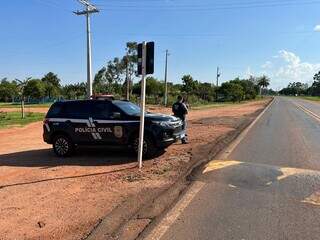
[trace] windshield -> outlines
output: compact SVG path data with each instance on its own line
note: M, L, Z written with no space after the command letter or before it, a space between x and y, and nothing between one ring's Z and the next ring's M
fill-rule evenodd
M141 109L140 108L140 107L130 102L117 101L113 102L113 103L124 112L129 115L136 115L140 114Z

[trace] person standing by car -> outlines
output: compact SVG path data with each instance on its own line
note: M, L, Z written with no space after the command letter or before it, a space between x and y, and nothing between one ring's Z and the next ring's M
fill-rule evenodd
M184 100L182 96L178 96L177 100L178 101L173 104L172 109L174 116L175 116L181 119L183 123L183 129L184 135L181 140L182 142L182 144L187 144L186 132L187 124L186 116L188 113L188 108L184 102Z

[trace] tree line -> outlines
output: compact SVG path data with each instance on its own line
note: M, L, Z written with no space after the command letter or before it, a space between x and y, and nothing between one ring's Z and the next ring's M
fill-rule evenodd
M302 95L311 96L320 96L320 70L319 72L315 74L313 78L313 82L311 86L310 86L306 83L299 82L295 82L289 83L287 87L282 89L283 90L279 91L279 94L289 96L298 96Z
M219 87L212 84L194 79L191 75L184 75L181 79L181 83L177 84L172 83L168 83L168 100L170 105L178 95L182 95L186 97L190 103L208 103L216 101L230 101L234 102L244 100L255 99L257 95L265 93L270 83L270 79L266 76L258 77L251 77L248 79L242 79L238 78L222 83ZM60 99L72 100L73 99L83 99L86 95L86 83L81 83L62 85L59 77L54 73L50 72L38 79L30 78L23 80L16 79L11 81L5 78L0 81L0 101L9 102L24 100L28 102L48 102ZM126 55L109 60L106 65L98 71L94 78L93 85L94 94L112 94L119 98L126 98L127 94L130 96L130 100L137 101L140 95L140 81L137 79L136 72L138 60L137 53L137 42L128 42L126 46ZM146 83L146 93L148 102L154 104L159 104L163 103L165 91L165 82L154 77L148 77Z

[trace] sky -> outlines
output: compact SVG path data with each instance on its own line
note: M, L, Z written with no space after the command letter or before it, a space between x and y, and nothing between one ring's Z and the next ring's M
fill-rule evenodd
M154 76L160 79L164 79L165 50L169 49L169 80L176 83L181 82L181 77L185 74L190 74L197 80L204 82L215 82L217 65L221 70L221 82L240 77L259 76L266 73L271 79L271 87L276 90L283 88L290 82L297 81L312 83L312 77L320 68L320 0L196 0L91 0L100 9L100 13L92 15L93 72L95 73L114 57L124 56L126 41L155 41L156 47L155 72ZM49 71L56 73L64 84L86 81L86 39L85 18L72 13L83 8L76 0L14 0L2 1L0 20L0 78L21 79L29 77L40 78Z

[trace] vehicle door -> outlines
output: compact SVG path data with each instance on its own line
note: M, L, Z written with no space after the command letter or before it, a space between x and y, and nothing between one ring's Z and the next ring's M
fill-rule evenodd
M90 143L95 139L92 133L94 131L89 121L90 111L90 106L88 101L73 101L64 103L63 112L63 119L61 119L64 123L70 134L72 138L75 143Z
M100 141L109 144L117 143L117 136L119 136L119 129L115 127L116 121L120 120L115 118L114 108L112 103L108 101L97 101L93 103L92 108L92 119L90 119L90 121L94 126L96 129L96 136L99 140ZM120 113L119 112L118 117L120 117L119 115Z

